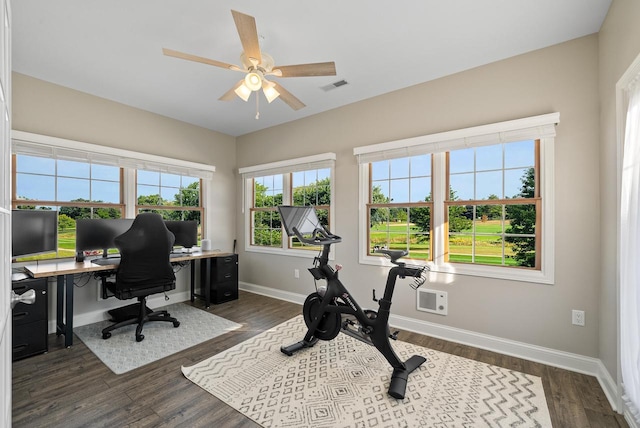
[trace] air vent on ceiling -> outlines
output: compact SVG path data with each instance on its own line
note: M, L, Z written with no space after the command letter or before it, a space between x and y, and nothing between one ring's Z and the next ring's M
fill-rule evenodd
M324 91L329 91L348 84L349 83L345 80L340 80L328 85L321 87Z

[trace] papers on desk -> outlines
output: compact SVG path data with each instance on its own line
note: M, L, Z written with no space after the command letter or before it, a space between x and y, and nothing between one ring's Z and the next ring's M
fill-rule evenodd
M11 280L12 282L19 281L26 279L30 277L27 273L23 272L13 272L11 275Z

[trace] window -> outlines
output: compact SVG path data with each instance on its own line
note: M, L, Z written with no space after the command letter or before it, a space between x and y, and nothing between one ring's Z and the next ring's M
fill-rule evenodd
M451 262L535 268L540 266L540 255L536 245L540 240L540 217L536 215L540 208L541 200L537 183L539 174L538 162L539 140L528 140L519 142L505 143L446 152L449 193L445 200L445 220L449 237L445 243L445 261Z
M331 230L330 214L331 202L331 168L322 168L295 172L290 174L289 178L291 182L290 191L292 201L290 205L299 206L314 206L320 223ZM289 241L289 248L293 247L305 250L316 250L320 247L305 246L295 237L291 237Z
M432 155L417 156L374 162L370 163L370 177L369 198L367 205L369 236L368 254L373 255L372 250L376 247L408 251L411 258L426 260L431 260L430 245L431 241L432 181Z
M206 216L202 201L202 187L205 180L211 178L216 167L72 141L15 131L13 135L12 178L12 207L20 209L49 209L58 211L58 254L41 255L35 258L72 257L75 253L75 220L85 218L133 218L138 212L151 211L161 213L166 220L196 220L200 223ZM199 231L200 237L204 230L200 226Z
M246 238L245 242L247 251L278 252L303 255L318 248L303 245L294 237L288 237L283 231L277 207L283 205L314 206L322 223L331 230L334 226L331 221L332 217L332 178L335 155L331 153L239 169L245 181L246 196L245 210Z
M198 177L154 171L136 170L136 212L155 212L161 214L165 220L194 220L198 222L198 241L201 240L203 213L204 209L201 204L201 181Z
M122 195L122 168L82 162L17 154L13 156L13 182L12 207L19 209L45 209L58 211L58 253L34 257L39 258L72 257L75 253L75 220L83 218L123 218L124 207Z
M253 203L251 207L252 231L251 245L255 246L270 247L282 247L282 233L280 219L276 206L283 204L283 174L278 174L253 178Z
M381 260L372 250L377 247L407 250L410 258L429 263L434 271L549 283L553 283L553 154L552 145L559 114L547 115L353 149L360 163L360 201L361 205L360 228L360 263L380 264Z

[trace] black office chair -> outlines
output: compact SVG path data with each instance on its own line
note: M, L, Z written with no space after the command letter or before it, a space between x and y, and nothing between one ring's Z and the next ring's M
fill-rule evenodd
M136 335L136 341L140 342L145 338L141 333L144 324L149 321L165 321L172 322L175 328L181 324L166 311L154 312L146 306L146 298L150 295L175 289L175 275L170 262L170 254L174 241L174 236L167 228L161 216L154 213L141 213L135 219L129 230L115 238L115 243L120 252L121 260L115 276L115 282L104 281L103 285L117 298L122 300L136 298L140 301L136 304L108 311L116 323L102 330L102 339L109 339L112 330L128 325L137 324Z

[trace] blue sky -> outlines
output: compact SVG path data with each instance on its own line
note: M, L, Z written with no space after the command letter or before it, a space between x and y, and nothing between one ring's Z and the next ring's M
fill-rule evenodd
M534 166L535 144L533 140L450 151L450 184L459 199L487 199L492 194L500 198L513 197L520 192L522 184L521 178L529 168ZM388 160L372 163L372 178L374 186L380 186L382 193L396 203L424 201L431 188L431 155L423 155L413 157Z
M18 197L24 197L30 199L68 201L81 198L89 200L98 200L108 203L120 203L120 167L102 165L48 158L18 155L17 163L16 189ZM173 174L139 170L137 179L138 183L138 191L139 195L161 194L164 199L173 200L181 185L185 187L200 179ZM56 166L59 175L56 183Z

